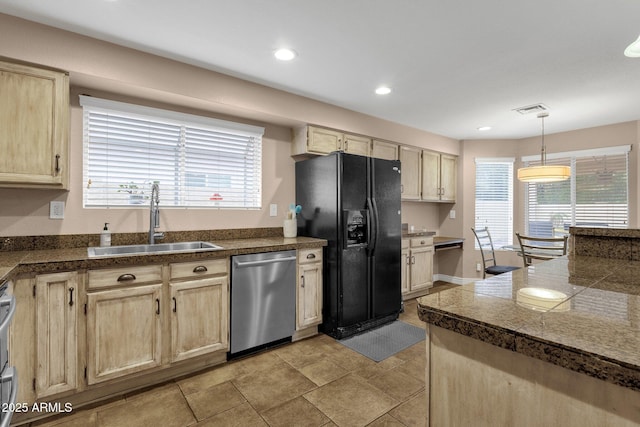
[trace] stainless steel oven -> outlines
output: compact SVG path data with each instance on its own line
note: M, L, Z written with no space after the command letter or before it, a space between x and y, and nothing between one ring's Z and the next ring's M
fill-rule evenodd
M15 297L7 294L8 282L5 281L0 287L0 427L4 427L9 426L14 410L16 401L18 381L16 368L9 365L9 328L12 320L15 313L16 305Z

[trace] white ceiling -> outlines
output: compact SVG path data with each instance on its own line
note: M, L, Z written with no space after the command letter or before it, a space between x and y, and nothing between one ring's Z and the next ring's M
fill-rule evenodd
M625 58L622 50L640 35L640 0L305 0L0 0L1 12L167 57L456 139L521 138L540 134L540 124L535 115L522 116L512 109L541 102L551 109L545 124L546 134L640 119L640 59ZM291 46L300 55L290 63L277 62L271 53L280 46ZM385 96L374 95L374 88L383 84L392 87L392 94ZM478 126L493 126L491 131L478 132Z

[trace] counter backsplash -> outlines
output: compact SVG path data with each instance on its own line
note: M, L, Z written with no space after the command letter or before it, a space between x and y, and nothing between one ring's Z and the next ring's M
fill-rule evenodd
M80 234L76 235L52 235L30 236L14 236L0 237L0 252L40 250L47 249L63 249L99 246L100 240L100 234ZM165 238L158 243L168 243L184 241L211 241L249 238L282 237L283 233L282 227L259 228L177 231L165 231ZM111 233L111 245L115 246L120 245L143 244L147 242L148 236L147 232L139 233Z

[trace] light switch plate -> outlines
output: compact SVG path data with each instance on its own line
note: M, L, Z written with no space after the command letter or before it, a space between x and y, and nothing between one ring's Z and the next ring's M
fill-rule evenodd
M277 216L277 204L270 204L270 216L273 217Z
M52 219L64 219L64 214L65 202L63 201L51 201L50 204L50 213L49 218Z
M450 210L449 214L449 218L451 219L455 219L456 218L456 214L455 210L451 209L453 210Z

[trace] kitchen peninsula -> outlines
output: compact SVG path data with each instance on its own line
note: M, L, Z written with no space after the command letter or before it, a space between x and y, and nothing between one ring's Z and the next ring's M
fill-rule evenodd
M587 228L571 228L569 256L420 298L418 308L420 318L427 323L427 355L426 382L429 425L522 426L640 426L640 267L640 231ZM532 297L525 289L536 289Z

